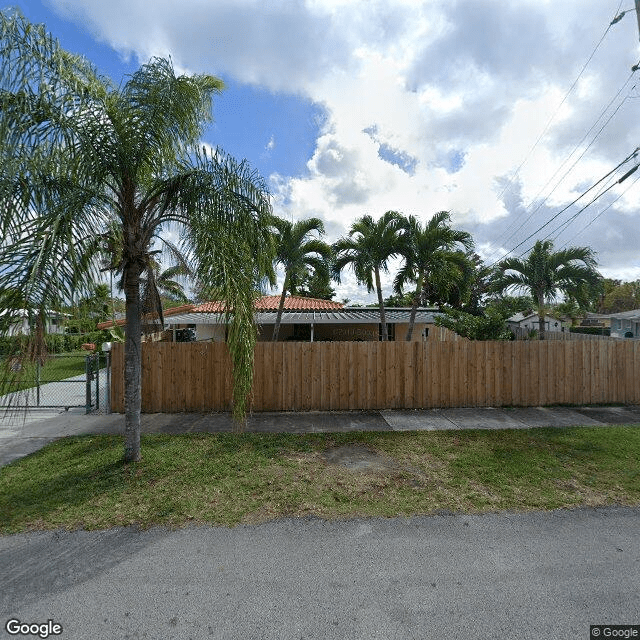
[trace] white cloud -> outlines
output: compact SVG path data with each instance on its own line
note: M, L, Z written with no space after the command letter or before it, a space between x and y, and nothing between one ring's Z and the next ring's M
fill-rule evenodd
M74 0L51 0L62 12L84 22L99 37L123 53L145 60L150 55L170 53L178 66L195 71L206 71L306 97L325 107L327 118L304 176L271 176L277 211L297 216L320 215L334 234L344 233L353 219L367 212L375 216L389 209L428 216L441 209L452 210L454 224L463 224L495 251L514 228L532 212L531 201L547 196L567 168L552 176L623 83L638 58L637 25L632 12L613 27L574 90L556 115L555 111L609 23L617 4L586 0L547 1L533 0L374 0L365 3L352 0L218 0L214 2L157 0L150 12L147 0L85 0L79 8ZM635 115L638 101L630 100L619 111L593 146L515 239L522 238L621 160L640 140L640 122ZM585 233L611 269L640 270L640 261L634 257L637 217L627 215L629 234L611 234L610 225L638 204L631 194L612 207L613 218L603 217L599 233ZM533 152L529 152L553 115L554 119ZM272 137L266 151L276 144Z

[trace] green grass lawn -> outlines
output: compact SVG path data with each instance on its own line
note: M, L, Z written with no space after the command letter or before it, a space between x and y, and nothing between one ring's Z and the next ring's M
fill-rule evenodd
M36 453L0 469L0 533L57 528L106 528L119 525L155 525L182 526L191 522L224 525L259 522L283 516L294 517L313 515L324 518L347 518L359 516L406 516L438 512L479 513L500 510L522 511L617 504L640 505L640 427L611 427L485 431L325 434L292 435L230 434L143 435L141 463L122 464L123 441L118 436L88 436L63 439ZM361 445L395 462L396 468L385 472L355 471L326 462L323 453L330 448L348 444Z
M5 366L0 367L0 395L35 387L37 377L41 384L62 380L85 373L85 359L89 352L82 350L60 354L48 357L44 365L40 366L38 373L36 363L23 363L21 371L7 373Z

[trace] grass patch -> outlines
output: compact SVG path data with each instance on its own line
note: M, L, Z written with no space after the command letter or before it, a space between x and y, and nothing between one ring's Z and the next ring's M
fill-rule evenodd
M615 504L640 505L640 427L621 426L584 428L446 432L362 432L347 434L217 434L147 435L142 438L143 461L128 465L122 464L122 438L115 436L88 436L63 439L29 456L0 469L0 533L57 528L101 529L121 525L155 526L182 526L191 522L230 525L259 522L283 516L296 517L311 515L326 518L428 514L443 510L470 513L504 510L525 511ZM329 448L348 444L364 446L395 464L385 471L355 471L326 462L323 453Z
M35 363L23 362L19 371L7 370L6 363L2 362L0 368L2 380L0 380L0 395L12 393L35 387L38 380L43 384L55 382L80 375L85 374L85 361L88 354L86 350L77 351L53 355L47 358L43 365L39 366Z

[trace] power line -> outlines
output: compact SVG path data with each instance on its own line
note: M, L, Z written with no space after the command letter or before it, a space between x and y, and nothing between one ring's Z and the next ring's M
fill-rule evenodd
M611 114L587 146L573 163L562 176L553 188L537 206L526 218L504 241L505 244L514 237L539 210L545 203L576 165L584 156L629 97L630 93L634 90L637 85L634 85L627 95ZM602 117L622 92L633 76L635 72L632 72L613 98L609 102L600 114L594 123L570 153L534 197L531 202L533 204L539 196L547 187L551 183L558 173L571 158L594 129ZM497 242L501 242L502 237L518 222L515 221L498 237Z
M615 186L622 183L636 171L640 165L636 165L626 172L621 178L614 182L608 187L596 195L593 200L563 223L552 232L548 234L544 239L549 238L552 233L558 232L554 237L555 240L561 232L560 229L566 229L585 209Z
M590 192L599 185L605 181L632 158L636 156L640 148L638 147L613 169L606 174L580 195L553 216L546 222L500 258L492 263L490 266L494 266L498 262L514 252L548 226L556 219ZM583 211L616 184L615 183L598 195L589 203L582 208L579 213ZM630 175L630 171L617 182L620 182ZM578 216L577 213L572 219ZM637 169L637 165L633 170Z
M579 231L569 240L567 241L560 247L561 249L565 247L571 242L580 235L587 229L608 210L619 200L633 187L640 181L640 176L638 176L630 185L609 204L601 211L587 224Z
M556 240L560 233L570 225L577 217L598 200L616 186L617 182L615 180L607 186L603 186L590 201L569 218L545 235L542 239L545 240L553 236L552 240Z
M603 34L585 63L567 92L546 124L544 128L525 157L510 178L497 198L500 199L511 185L516 177L539 143L547 131L562 107L574 89L591 61L613 25L620 20L624 15L624 11L621 15L619 13L623 0L620 0L615 17L606 28Z

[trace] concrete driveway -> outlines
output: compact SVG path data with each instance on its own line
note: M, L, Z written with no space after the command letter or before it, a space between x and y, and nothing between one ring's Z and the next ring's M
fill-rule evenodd
M604 508L540 513L443 516L339 521L283 520L260 525L229 528L198 527L174 531L159 528L142 532L129 528L97 532L49 532L0 537L0 623L13 618L29 623L52 621L63 626L63 640L142 638L156 639L301 640L471 638L518 640L589 639L589 624L640 624L640 508Z

